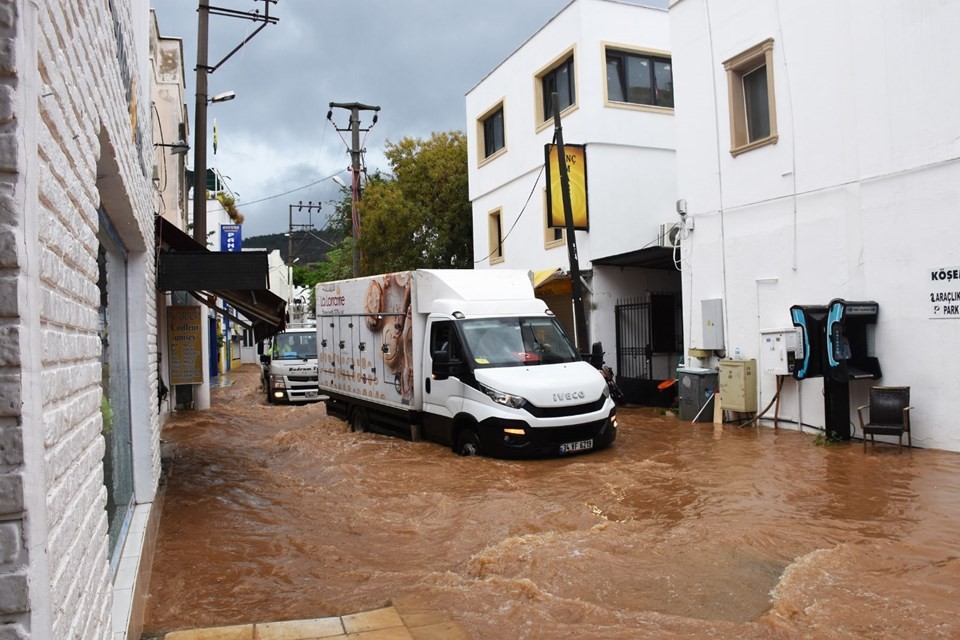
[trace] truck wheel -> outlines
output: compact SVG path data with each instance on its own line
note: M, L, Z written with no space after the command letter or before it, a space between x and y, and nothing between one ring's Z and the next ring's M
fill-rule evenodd
M362 433L368 430L368 426L366 412L361 408L355 408L351 414L350 423L351 431L358 433Z
M482 450L481 443L477 434L473 429L464 429L460 434L457 444L456 452L461 456L477 456L482 455Z

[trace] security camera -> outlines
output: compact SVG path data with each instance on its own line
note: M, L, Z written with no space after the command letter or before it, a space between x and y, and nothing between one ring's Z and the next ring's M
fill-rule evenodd
M687 213L687 203L685 199L678 199L676 202L676 209L677 213L682 219L686 217Z

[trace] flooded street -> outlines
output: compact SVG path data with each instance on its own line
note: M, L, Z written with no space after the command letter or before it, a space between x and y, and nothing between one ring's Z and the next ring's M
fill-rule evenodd
M439 612L479 639L636 638L960 638L958 531L960 527L960 454L877 446L864 453L860 442L824 447L794 430L687 424L645 408L620 409L620 436L612 448L582 456L542 461L510 461L456 457L447 447L349 431L345 423L325 416L324 406L268 406L259 390L258 368L250 365L231 375L234 385L214 391L212 411L178 413L165 426L163 440L178 446L167 483L144 628L147 632L340 615L392 604L409 611Z

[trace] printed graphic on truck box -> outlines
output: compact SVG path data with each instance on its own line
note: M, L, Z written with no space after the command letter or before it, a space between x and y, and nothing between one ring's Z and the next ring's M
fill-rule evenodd
M413 395L413 347L410 272L398 272L366 280L319 286L317 301L321 343L319 363L323 386L362 397L409 406ZM357 295L362 295L362 315L344 315L359 307Z

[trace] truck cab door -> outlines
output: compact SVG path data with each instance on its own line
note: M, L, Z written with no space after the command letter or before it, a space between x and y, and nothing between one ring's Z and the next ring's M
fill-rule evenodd
M423 422L424 434L428 439L445 444L452 445L452 435L453 419L462 408L463 402L464 386L459 377L465 365L462 349L452 321L446 319L428 320L427 339L424 346L422 391L424 417ZM438 354L442 355L435 364L434 359Z

